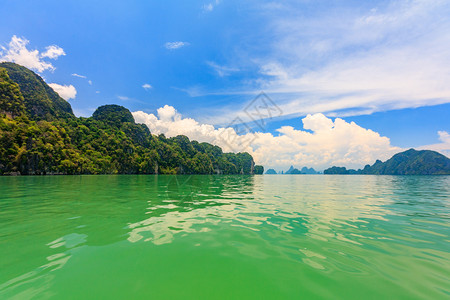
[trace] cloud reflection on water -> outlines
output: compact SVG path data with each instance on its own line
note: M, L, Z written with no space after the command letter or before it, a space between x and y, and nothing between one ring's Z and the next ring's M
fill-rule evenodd
M171 204L154 205L150 201L146 219L129 225L130 230L128 238L129 242L148 241L158 245L172 242L178 236L188 233L206 232L216 229L220 225L226 223L258 232L268 227L274 227L278 230L288 233L296 232L322 241L332 238L358 244L351 237L340 234L334 234L332 228L345 226L355 228L364 227L368 219L386 221L385 215L393 214L386 206L392 203L391 199L383 197L383 193L378 189L390 190L390 180L367 176L361 177L357 185L353 182L356 177L352 177L350 182L346 177L329 177L305 176L281 177L255 176L243 181L238 177L230 177L224 181L210 181L211 186L199 185L196 177L192 177L182 185L171 185L169 180L168 185L157 185L161 188L166 188L167 199L162 202Z

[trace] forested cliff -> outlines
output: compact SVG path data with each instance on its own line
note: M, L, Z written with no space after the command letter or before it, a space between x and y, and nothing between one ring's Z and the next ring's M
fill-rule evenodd
M251 174L264 172L262 166L255 166L252 156L247 153L223 153L220 147L205 143L190 141L185 135L167 138L163 135L152 135L147 126L135 123L133 116L128 109L117 105L108 105L99 107L90 118L75 118L69 103L60 97L36 74L26 68L13 63L0 63L0 174L40 175L45 174Z
M344 175L351 174L384 175L450 175L450 159L442 154L435 151L427 150L422 150L418 151L410 148L409 150L402 152L396 154L388 160L384 162L377 160L372 166L367 165L362 169L356 170L339 167L334 166L324 171L324 174L340 174Z

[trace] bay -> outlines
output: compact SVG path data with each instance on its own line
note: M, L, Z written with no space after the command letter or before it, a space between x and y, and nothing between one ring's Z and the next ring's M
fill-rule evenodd
M253 176L116 176L0 177L0 299L304 299L448 299L450 295L450 176L373 176L275 175Z

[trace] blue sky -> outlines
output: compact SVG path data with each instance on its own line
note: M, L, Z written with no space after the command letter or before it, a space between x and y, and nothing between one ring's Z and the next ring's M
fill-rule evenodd
M104 104L120 104L134 112L141 111L149 115L139 115L155 133L175 134L180 124L180 132L196 139L214 142L213 135L198 127L202 124L214 125L214 130L226 126L238 116L246 123L253 123L242 110L263 90L282 111L281 115L266 122L258 137L267 144L252 143L250 151L264 165L282 168L290 164L305 164L322 168L329 164L339 164L356 167L377 157L384 158L403 148L429 146L447 155L450 151L446 145L450 129L450 43L450 3L441 0L413 1L250 1L217 0L195 1L45 1L2 0L0 4L0 11L4 12L0 22L0 56L5 60L21 59L35 67L44 62L53 66L38 72L49 83L59 85L78 116L90 116L95 108ZM360 134L344 124L342 143L353 144L352 149L337 144L335 149L326 148L326 144L334 145L326 134L321 135L322 126L332 129L336 116L349 124L353 122L363 129ZM299 150L283 154L283 160L267 159L267 151L279 152L268 144L287 142L284 146ZM11 53L11 41L15 35L27 52ZM366 140L371 130L379 135L379 142L371 145ZM192 131L186 131L186 124L176 122L183 119L195 120ZM314 115L320 113L327 117L304 120L308 114ZM57 50L52 57L47 47L54 45ZM38 50L37 61L32 61L32 50ZM272 140L262 136L264 132L270 134ZM288 133L289 126L298 131ZM299 156L298 151L312 155ZM174 107L159 111L166 105ZM382 136L390 139L387 145ZM162 115L168 116L162 123ZM322 153L319 158L313 152ZM306 133L317 135L306 137Z

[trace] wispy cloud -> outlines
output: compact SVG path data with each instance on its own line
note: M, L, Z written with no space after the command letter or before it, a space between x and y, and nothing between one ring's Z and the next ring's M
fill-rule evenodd
M187 42L177 41L173 42L168 42L164 45L166 49L173 50L179 49L186 46L191 45Z
M226 66L221 66L211 61L207 61L206 64L212 68L220 77L224 77L229 75L234 72L238 72L239 70L240 69Z
M276 20L279 38L278 54L294 58L286 63L281 62L280 56L261 61L261 74L271 77L265 82L265 87L269 92L291 94L293 99L286 104L292 111L305 112L327 112L360 108L376 111L445 103L450 101L450 54L447 50L450 46L450 18L442 19L438 17L450 14L450 5L443 1L412 1L408 2L394 2L383 9L373 9L369 13L361 15L352 13L344 18L349 20L338 23L334 16L326 16L323 25L310 21L305 22L296 20ZM326 63L305 68L304 60L309 58ZM300 33L305 31L310 32L323 32L307 38ZM330 27L326 30L321 26L329 26L336 23L334 29ZM299 45L298 41L306 41L305 45Z
M132 100L132 99L126 96L119 96L121 95L117 96L118 99L124 101L128 101Z
M122 95L118 95L117 98L118 99L121 101L128 102L144 104L146 104L145 102L138 99L137 99L130 97Z
M17 37L15 34L7 46L0 46L0 62L2 61L13 62L34 70L38 72L42 72L46 70L54 71L55 67L49 62L44 59L56 59L60 56L66 55L64 51L61 47L54 45L49 46L45 48L46 50L42 53L38 50L31 50L27 47L29 43L28 39Z
M440 104L450 102L450 32L450 2L440 0L392 1L365 11L359 8L346 7L341 9L338 15L334 9L324 10L307 17L293 1L288 1L275 9L262 6L258 11L267 25L264 38L245 42L248 44L266 44L264 55L254 51L253 47L241 49L235 62L250 64L260 71L252 81L243 82L240 88L208 92L204 94L242 95L255 94L262 89L269 94L283 110L294 115L305 115L309 113L325 113L329 115L342 116L369 114L373 112ZM216 73L224 75L228 72L215 66ZM249 66L236 64L236 68L242 69Z
M93 84L92 80L88 80L87 77L87 76L82 75L75 73L71 74L72 76L84 79L86 79L89 85L92 85Z
M72 75L72 76L80 78L86 79L87 77L83 75L79 75L79 74L74 73L70 75Z
M221 1L220 0L216 0L211 2L210 2L203 5L202 7L202 11L208 13L206 12L210 12L213 11L215 7L221 3Z

